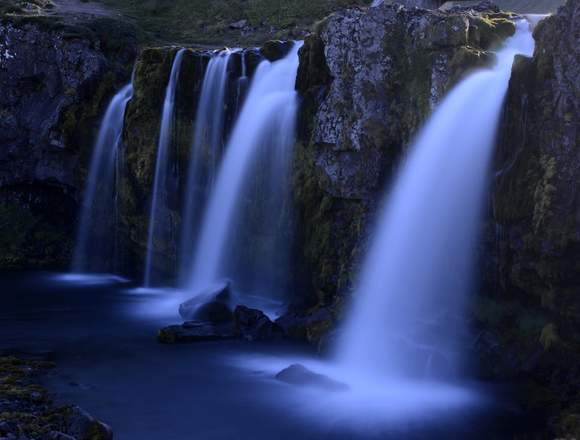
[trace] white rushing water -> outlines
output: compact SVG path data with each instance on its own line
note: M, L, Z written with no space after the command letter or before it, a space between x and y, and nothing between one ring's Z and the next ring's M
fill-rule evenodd
M242 196L247 188L249 178L258 171L254 168L259 161L259 156L273 152L284 155L292 145L297 107L297 98L295 88L298 65L298 50L302 44L296 44L285 58L275 62L263 61L256 70L244 104L237 120L220 166L218 176L207 206L195 255L190 279L188 285L190 294L211 285L221 278L231 276L227 271L227 256L237 253L234 239L240 232L237 228L237 219L241 216ZM273 192L270 197L277 197Z
M187 49L180 49L175 57L166 91L163 107L154 178L149 224L147 250L144 280L144 285L149 288L153 282L154 262L157 248L165 246L172 240L171 234L173 223L168 206L169 176L169 162L170 150L173 132L174 112L174 106L179 75L183 58Z
M205 193L213 184L224 145L225 100L228 81L228 69L233 51L228 49L213 54L205 73L197 110L188 170L186 190L185 195L181 238L180 261L180 278L184 279L189 273L191 265L191 257L201 216L201 211L205 204Z
M517 25L516 33L497 54L497 63L493 68L474 72L456 86L439 105L415 140L379 215L369 251L364 260L352 304L337 347L337 354L345 370L359 377L417 378L455 376L462 365L460 342L466 331L463 316L470 285L475 245L500 113L509 82L515 54L532 55L534 46L529 24L522 20Z
M72 263L72 271L76 273L113 271L115 261L116 234L115 227L117 219L117 184L120 161L120 151L126 106L133 94L133 86L129 84L122 88L112 99L108 106L101 124L91 159L89 173L82 201L79 225Z

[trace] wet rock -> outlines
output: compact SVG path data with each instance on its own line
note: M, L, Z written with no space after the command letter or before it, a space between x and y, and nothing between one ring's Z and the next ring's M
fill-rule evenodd
M348 385L332 379L327 376L313 372L301 364L294 364L280 372L275 376L277 380L293 385L317 388L327 391L340 392L348 391L350 388Z
M78 209L78 198L81 194L96 129L108 101L119 86L130 78L132 60L136 52L135 36L123 23L107 19L75 20L74 24L62 22L56 16L47 19L2 15L0 23L0 167L0 246L3 250L0 256L0 268L64 268L69 266Z
M491 344L488 337L479 339L477 351L487 374L493 377L525 377L529 409L549 414L550 433L544 437L575 437L565 420L580 407L579 389L580 337L577 331L580 324L580 203L580 123L577 116L580 112L580 49L578 45L580 38L580 2L568 1L557 13L539 22L534 31L536 46L533 58L516 57L513 68L500 130L485 238L481 253L485 285L475 310L476 320L484 335L494 335Z
M284 333L281 327L269 319L261 310L251 309L245 306L237 306L234 313L236 335L237 334L241 338L252 341L279 339L283 337Z
M272 40L267 42L260 48L260 52L264 57L270 61L275 61L285 57L289 52L292 48L294 44L292 41L282 41Z
M182 325L169 326L160 330L158 334L158 341L165 344L188 343L211 341L228 340L236 338L235 330L233 324L218 324L207 322L191 321L193 322L187 322Z
M113 434L111 428L107 425L97 420L85 411L79 407L75 406L70 408L70 412L68 418L68 426L67 433L74 438L82 440L113 440Z
M38 384L38 376L45 374L47 370L55 366L50 362L35 360L29 360L10 356L0 358L0 438L21 439L58 440L109 440L113 438L111 430L107 425L99 421L77 406L70 406L58 407L54 405L47 391Z
M230 321L234 318L230 308L231 298L231 283L228 281L224 281L212 286L211 286L195 294L193 298L181 304L179 308L180 315L184 320L191 321L197 320L215 322L217 323Z
M302 97L294 173L294 191L300 234L298 239L306 282L310 287L312 304L334 307L337 298L351 291L353 274L357 273L361 256L366 248L369 224L375 213L384 188L389 184L413 137L446 92L472 69L491 63L494 57L488 50L490 45L512 33L514 28L508 17L488 17L495 11L452 13L384 3L367 9L350 9L333 14L318 25L301 50L297 88Z

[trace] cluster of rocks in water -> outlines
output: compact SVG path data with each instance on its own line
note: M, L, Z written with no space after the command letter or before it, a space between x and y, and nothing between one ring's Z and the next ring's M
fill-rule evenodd
M97 420L78 406L61 406L55 405L46 389L39 385L40 378L55 367L54 363L40 359L25 359L21 357L7 356L0 356L0 440L112 440L113 434L110 428L105 424Z
M186 321L181 325L175 325L166 327L160 330L158 336L159 342L169 344L222 340L241 339L250 341L273 340L282 339L286 334L282 326L270 319L264 312L241 305L234 306L235 302L229 282L224 282L198 293L194 298L181 304L179 310L181 317Z

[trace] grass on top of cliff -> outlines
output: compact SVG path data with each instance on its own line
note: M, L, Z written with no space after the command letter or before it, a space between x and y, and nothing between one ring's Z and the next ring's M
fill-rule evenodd
M230 45L244 45L259 44L270 39L288 39L299 38L313 24L335 10L349 6L369 4L371 0L97 0L108 7L118 11L127 17L135 20L147 33L151 41L163 43L222 45L226 43Z

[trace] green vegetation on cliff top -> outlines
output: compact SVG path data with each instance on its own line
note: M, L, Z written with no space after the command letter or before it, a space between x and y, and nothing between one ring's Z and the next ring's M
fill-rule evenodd
M119 11L124 15L133 19L142 27L153 41L167 42L171 43L220 45L226 42L230 45L239 45L260 44L269 39L286 39L301 38L312 25L332 12L348 6L362 6L370 4L372 0L96 0L113 10ZM503 9L523 13L542 13L554 11L564 0L497 0L494 2Z
M224 44L235 45L260 44L269 39L275 38L286 39L299 38L313 23L338 9L349 6L369 4L370 0L98 0L111 9L120 11L124 15L134 19L145 30L152 40L170 43L220 45Z

